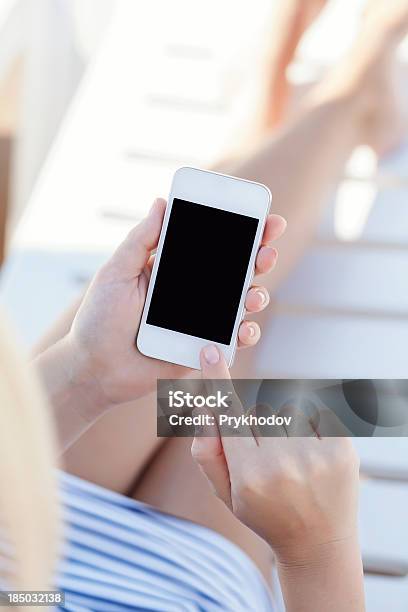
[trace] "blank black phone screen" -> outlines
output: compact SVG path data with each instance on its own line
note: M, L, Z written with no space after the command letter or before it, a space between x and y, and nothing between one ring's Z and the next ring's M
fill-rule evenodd
M258 226L260 219L175 198L172 207L147 318L147 324L171 330L227 345L231 342L232 334Z

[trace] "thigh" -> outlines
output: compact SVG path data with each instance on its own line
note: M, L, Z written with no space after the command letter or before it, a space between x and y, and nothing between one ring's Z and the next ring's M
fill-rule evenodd
M157 438L156 431L156 399L154 394L140 400L119 406L111 410L92 426L63 456L64 467L68 472L122 494L126 494L133 489L137 481L154 455L163 443L163 439Z
M213 493L206 479L192 459L190 453L191 439L185 438L173 438L168 440L155 456L138 482L132 496L136 499L154 506L163 511L198 523L216 531L240 547L254 561L269 582L273 561L273 554L269 546L254 533L238 521L226 507Z

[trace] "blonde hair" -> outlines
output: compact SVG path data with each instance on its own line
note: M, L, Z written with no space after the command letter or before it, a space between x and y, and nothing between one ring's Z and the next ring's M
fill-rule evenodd
M58 544L58 507L56 490L56 446L47 402L34 372L18 355L12 340L8 325L0 312L0 545L0 589L37 590L51 588Z

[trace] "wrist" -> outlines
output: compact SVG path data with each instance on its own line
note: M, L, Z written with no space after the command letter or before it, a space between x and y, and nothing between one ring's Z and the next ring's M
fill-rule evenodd
M111 408L112 404L104 391L100 378L96 374L94 365L91 356L76 343L74 338L69 333L61 342L61 349L62 359L65 365L71 391L76 397L78 401L78 411L87 421L92 422L98 418Z
M348 537L324 543L313 547L301 548L294 554L278 556L277 564L282 591L285 602L285 609L289 612L301 609L307 612L325 612L330 609L339 612L363 612L365 608L363 569L360 548L356 532Z
M59 405L60 407L67 406L74 409L81 419L88 424L92 423L110 408L110 404L105 396L96 376L93 374L91 361L84 352L79 348L68 334L36 359L35 364L39 369L40 374L44 381L51 403Z
M334 563L335 564L341 559L349 557L361 556L357 527L353 532L345 536L335 537L329 540L321 542L312 542L306 543L299 541L294 544L279 547L274 549L278 563L279 571L287 574L303 572L309 572L320 571L323 567L327 567Z

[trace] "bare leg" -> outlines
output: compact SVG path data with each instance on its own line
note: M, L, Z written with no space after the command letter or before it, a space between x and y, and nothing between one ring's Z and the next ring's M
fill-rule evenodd
M293 60L300 41L304 33L318 16L328 0L286 0L275 3L268 21L269 26L264 36L264 49L261 62L261 85L255 111L241 127L241 141L239 148L247 150L256 150L266 134L270 134L286 121L291 104L292 88L287 77L287 69ZM217 164L217 170L221 172L228 172L230 168L230 160L239 159L241 154L235 141L232 149L226 156L226 162Z
M267 50L265 56L265 83L264 100L259 117L260 121L260 128L262 132L274 130L285 118L289 103L291 90L286 73L288 67L292 61L301 38L307 29L319 15L328 0L288 0L277 3L271 21L274 27L270 33Z
M328 196L336 184L353 149L359 144L371 144L379 151L388 150L397 144L401 138L395 128L395 123L400 128L400 115L395 104L395 91L390 80L393 73L395 50L408 29L408 0L370 0L372 5L362 26L361 33L352 50L327 78L310 93L297 117L281 129L277 135L268 139L257 152L229 168L232 174L266 183L273 193L273 209L287 218L288 228L279 243L279 264L275 273L266 279L272 291L287 275L313 236Z

